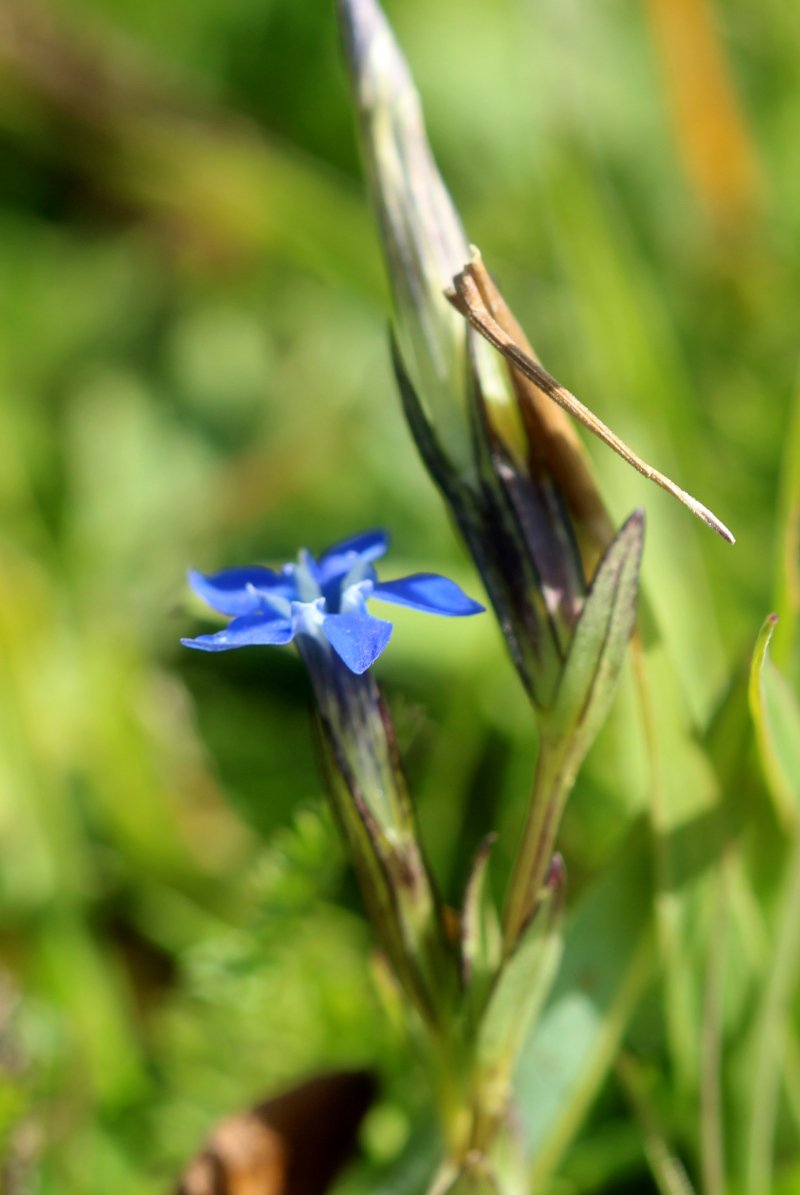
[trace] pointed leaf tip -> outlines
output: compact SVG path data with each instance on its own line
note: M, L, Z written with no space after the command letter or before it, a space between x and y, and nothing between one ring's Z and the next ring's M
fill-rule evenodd
M535 912L522 930L512 952L507 958L497 976L481 1019L477 1042L477 1060L485 1079L497 1082L501 1076L510 1076L524 1038L546 999L555 976L561 953L562 904L556 892L545 887Z
M635 622L639 583L639 572L644 540L645 522L644 512L638 508L629 517L607 549L595 573L575 630L554 703L548 714L551 731L570 741L570 751L576 766L584 756L599 729L611 703Z
M470 1011L477 1018L481 1011L500 960L502 944L499 920L491 899L488 883L488 867L491 851L497 839L496 833L489 833L483 840L477 850L465 891L461 921L462 967L464 983L467 987Z
M765 619L759 633L753 654L749 682L749 705L755 728L762 770L779 820L786 830L791 830L797 823L800 798L800 709L795 693L770 657L769 646L780 617L773 611Z

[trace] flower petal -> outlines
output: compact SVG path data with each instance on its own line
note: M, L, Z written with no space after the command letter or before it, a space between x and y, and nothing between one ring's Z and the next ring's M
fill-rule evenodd
M290 620L279 616L271 617L259 613L236 618L224 629L214 634L202 635L195 638L182 638L181 643L188 647L210 652L216 652L256 645L281 645L290 642L295 635Z
M259 610L262 604L261 594L291 599L295 589L290 578L276 574L273 570L258 566L226 569L209 577L191 569L188 574L189 583L194 592L216 611L229 616L252 614Z
M343 576L350 570L357 559L368 563L384 555L389 545L389 535L381 530L372 530L339 542L327 550L319 559L320 577L320 584L324 585L336 576Z
M322 630L329 643L351 671L357 674L365 672L384 650L392 634L393 628L391 623L369 615L347 614L329 614L322 619Z
M408 606L424 612L447 616L463 616L476 614L484 611L485 607L467 596L455 582L443 576L427 573L422 573L386 582L375 582L371 597L394 604Z

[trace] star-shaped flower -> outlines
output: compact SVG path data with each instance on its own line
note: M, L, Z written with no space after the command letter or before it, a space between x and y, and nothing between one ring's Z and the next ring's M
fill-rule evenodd
M215 610L233 619L223 631L180 640L186 646L207 651L224 651L248 646L287 644L297 636L309 636L336 653L353 674L365 672L387 646L393 628L391 623L368 613L367 600L374 599L452 618L480 613L485 607L468 597L455 582L437 574L421 573L386 582L379 581L373 563L387 551L388 535L381 531L370 531L335 544L318 559L304 549L299 553L298 562L284 565L279 572L260 566L229 569L208 577L193 570L188 575L193 590Z

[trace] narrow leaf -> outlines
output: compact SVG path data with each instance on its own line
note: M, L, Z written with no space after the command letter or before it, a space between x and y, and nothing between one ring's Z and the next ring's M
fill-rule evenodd
M750 707L755 727L761 761L770 794L774 802L776 813L784 828L788 829L796 825L800 798L800 712L795 695L768 655L768 647L778 620L777 615L771 613L765 621L758 636L751 667L749 690Z
M553 701L541 711L542 736L529 813L512 876L504 918L506 950L513 946L544 880L564 806L580 766L609 709L616 688L635 621L644 527L644 512L637 511L629 517L602 557L581 611L560 676Z
M563 871L560 870L552 886L545 888L538 909L522 932L513 953L505 961L490 997L480 1026L477 1045L477 1063L483 1077L483 1091L491 1091L495 1087L498 1106L502 1106L505 1102L512 1069L530 1027L548 994L557 970L562 946L560 932L563 904Z
M465 984L469 1011L476 1017L484 1005L490 984L500 962L502 943L499 920L488 889L488 865L491 851L496 835L487 835L477 853L466 889L461 924L463 980Z
M800 796L800 715L797 699L768 656L768 648L778 617L772 613L764 622L756 644L751 671L749 694L763 772L777 812L792 840L783 878L774 945L764 982L757 1023L746 1159L746 1192L752 1195L771 1190L781 1077L786 1064L790 1009L800 969L800 920L796 914L800 903L800 830L797 807Z
M392 845L361 794L357 789L324 721L320 717L316 724L318 745L328 792L335 815L347 843L364 902L379 940L406 995L410 997L425 1022L431 1023L435 1018L429 989L423 974L427 960L430 929L434 923L431 909L417 907L420 900L408 900L408 894L398 880L397 850Z
M660 1195L694 1195L694 1190L683 1165L672 1149L654 1103L650 1096L640 1066L631 1054L622 1054L617 1062L616 1071L640 1126L645 1154Z
M499 1189L494 1176L478 1162L467 1166L450 1181L439 1175L427 1195L498 1195Z
M547 717L548 732L570 741L570 753L576 770L602 723L610 706L635 622L639 575L644 533L644 513L637 510L630 516L608 548L597 569L578 622L553 706Z
M515 1089L524 1136L533 1167L534 1190L551 1173L579 1126L606 1073L629 1018L651 973L652 949L650 893L652 889L650 841L642 824L621 856L592 886L568 921L564 936L564 957L552 993L523 1050L516 1070Z

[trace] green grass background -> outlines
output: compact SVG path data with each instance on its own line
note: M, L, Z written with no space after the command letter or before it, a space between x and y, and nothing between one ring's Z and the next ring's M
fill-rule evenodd
M331 0L79 1L4 5L0 25L0 1157L14 1192L130 1195L165 1190L215 1119L326 1065L373 1064L383 1072L383 1095L365 1130L365 1161L346 1181L353 1195L376 1189L376 1174L405 1150L427 1102L422 1073L387 1023L370 983L370 935L324 807L310 743L307 687L298 662L281 650L203 657L182 651L177 638L202 625L185 589L185 569L284 559L377 524L394 537L384 576L422 569L448 572L476 596L482 592L404 427L388 361L386 292L374 229L365 203ZM734 1191L748 1118L746 1040L758 1007L786 843L756 769L741 691L736 689L767 611L782 613L778 656L794 681L793 540L787 539L800 302L800 11L778 0L714 0L712 18L736 107L717 114L736 129L706 185L691 166L693 123L675 119L675 96L687 93L697 5L686 4L687 49L676 66L651 7L610 0L386 0L424 98L433 147L465 223L548 367L634 447L712 507L739 537L731 549L600 447L588 445L616 521L641 504L649 517L644 577L673 679L655 685L686 743L709 743L716 797L678 779L677 750L664 764L689 859L706 809L729 800L737 854L735 968L726 989L724 1099ZM498 884L522 820L536 743L530 715L492 619L441 623L400 611L394 641L378 670L395 714L430 854L448 900L457 901L471 854L487 828L499 829ZM650 801L632 689L625 688L579 782L561 835L574 902L617 867L618 849ZM699 1054L674 1048L669 1000L654 954L628 1040L665 1136L696 1171ZM613 1072L583 1127L567 1133L546 1178L553 1192L650 1191L641 1127ZM704 913L678 908L688 928L680 978L702 990L717 866L702 857ZM784 1108L778 1125L781 1172L793 1187L793 1118ZM626 945L627 922L613 918L602 927L609 956ZM622 903L647 908L651 890L644 880Z

